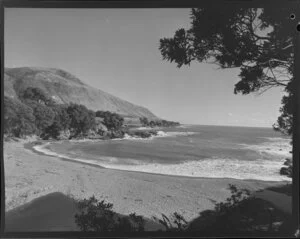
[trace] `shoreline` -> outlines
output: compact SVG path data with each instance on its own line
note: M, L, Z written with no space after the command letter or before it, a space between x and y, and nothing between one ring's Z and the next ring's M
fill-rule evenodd
M87 162L85 162L74 159L67 158L63 156L60 157L48 154L44 152L38 151L33 147L37 145L31 145L35 143L36 142L32 142L30 143L26 143L24 144L24 148L30 150L35 153L42 156L47 156L61 159L61 160L69 162L81 164L103 169L120 171L124 171L128 172L137 173L147 174L160 176L173 177L177 177L191 179L218 179L233 180L237 180L250 181L257 182L261 181L268 182L287 182L285 183L291 182L287 180L277 181L268 180L250 179L241 179L226 177L197 177L181 175L162 174L158 173L147 172L128 170L118 169L112 168L108 168L95 164Z
M234 184L239 188L246 188L253 192L264 189L268 187L285 185L287 182L252 180L247 180L216 178L201 178L156 174L104 168L93 165L75 162L70 165L70 160L62 160L56 157L39 154L28 147L32 146L34 141L22 141L20 142L4 142L5 191L6 205L6 211L9 211L44 195L55 192L60 192L78 199L82 199L87 198L93 195L100 200L104 200L113 204L115 212L128 215L133 212L148 218L155 216L160 217L162 212L168 216L176 211L182 214L187 220L191 220L199 215L199 212L205 210L213 208L215 202L224 201L230 194L228 187L229 184Z
M58 143L56 142L63 143L64 141L68 142L72 142L79 143L82 141L71 141L67 140L61 141L50 141L48 140L46 141L39 140L37 141L24 144L24 147L40 155L48 156L61 159L62 160L75 163L78 163L95 167L107 169L111 170L124 171L138 173L156 175L174 177L179 177L195 179L223 179L232 180L230 179L238 180L253 181L276 182L283 182L288 183L292 181L289 179L273 180L249 178L228 177L222 176L215 176L217 177L209 176L193 176L189 175L171 174L155 172L144 171L140 170L131 170L127 168L127 169L108 167L103 166L96 162L88 162L91 161L96 161L92 159L78 158L72 158L72 156L69 156L57 153L54 151L50 149L43 150L39 150L34 147L38 146L42 147L52 143ZM96 142L98 141L94 141L92 142ZM38 142L38 144L35 143ZM172 164L169 165L172 166Z

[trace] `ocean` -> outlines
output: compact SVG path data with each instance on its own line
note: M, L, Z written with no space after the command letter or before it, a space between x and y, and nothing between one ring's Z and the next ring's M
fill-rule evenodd
M182 126L170 128L161 128L158 135L147 139L141 139L133 138L128 136L123 139L105 140L77 140L50 142L43 145L38 145L33 148L38 151L42 152L46 154L101 166L106 168L159 174L194 177L221 178L249 179L269 181L291 181L288 177L280 175L279 171L287 157L293 157L290 153L293 147L289 144L291 139L286 137L270 128L238 127L224 126L216 126L182 125Z

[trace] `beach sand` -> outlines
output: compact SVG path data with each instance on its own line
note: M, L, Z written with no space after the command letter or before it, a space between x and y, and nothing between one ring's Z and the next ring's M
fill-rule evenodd
M118 213L127 215L134 212L149 218L153 216L160 217L162 212L169 217L175 211L181 214L189 221L197 217L201 211L214 208L215 202L224 201L230 194L228 188L228 184L234 184L240 188L246 188L252 191L260 190L272 186L278 186L286 184L285 182L271 182L251 180L196 178L160 175L136 172L132 172L101 168L81 163L63 160L55 157L37 154L23 145L29 141L23 140L17 142L4 142L5 185L6 212L11 212L16 208L35 199L50 193L59 192L77 199L87 198L93 195L98 199L113 203L113 209Z

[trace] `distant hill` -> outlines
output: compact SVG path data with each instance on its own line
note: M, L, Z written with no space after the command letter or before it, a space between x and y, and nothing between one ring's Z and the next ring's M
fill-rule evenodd
M75 76L63 70L54 68L28 67L23 67L19 68L5 68L4 77L4 95L13 98L18 99L18 93L21 92L28 87L35 87L40 88L46 92L50 97L58 103L75 103L84 105L88 108L95 111L97 110L110 111L120 114L125 117L133 118L142 117L146 117L150 119L159 119L150 111L144 107L136 105L105 92L99 89L94 88L84 83Z

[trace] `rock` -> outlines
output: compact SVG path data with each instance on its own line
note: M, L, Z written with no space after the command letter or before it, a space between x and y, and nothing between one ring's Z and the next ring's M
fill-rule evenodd
M288 167L282 167L280 170L280 174L282 175L291 176L292 174L292 167L290 166Z

